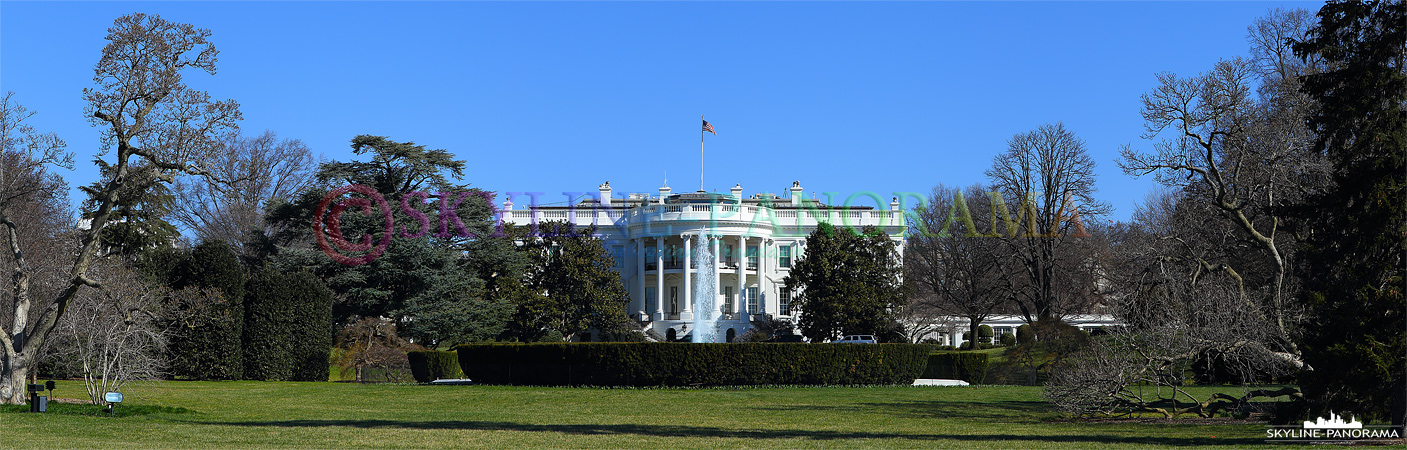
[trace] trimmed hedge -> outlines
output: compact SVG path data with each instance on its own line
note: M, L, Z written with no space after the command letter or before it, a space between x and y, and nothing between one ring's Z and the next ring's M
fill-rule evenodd
M444 351L428 350L426 351L411 351L407 353L413 377L417 382L426 383L440 379L451 379L460 377L460 371L458 353L453 351Z
M457 347L460 365L465 375L480 384L636 386L801 385L910 384L922 373L926 360L927 346L915 344L815 344L747 343L720 344L709 343L555 343L551 344L468 344Z
M973 384L980 384L984 381L988 366L988 357L987 353L965 352L936 352L928 355L927 362L922 378L949 379L958 379Z
M244 377L251 380L328 381L327 367L333 336L331 313L333 294L314 274L305 271L286 273L266 268L251 275L246 285L243 353Z

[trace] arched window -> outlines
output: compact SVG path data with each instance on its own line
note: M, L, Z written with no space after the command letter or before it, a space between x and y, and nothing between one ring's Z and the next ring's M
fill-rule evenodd
M677 340L677 332L675 328L668 328L666 335L667 341L672 342Z
M726 342L731 343L735 340L736 336L736 330L733 328L729 328L726 333Z

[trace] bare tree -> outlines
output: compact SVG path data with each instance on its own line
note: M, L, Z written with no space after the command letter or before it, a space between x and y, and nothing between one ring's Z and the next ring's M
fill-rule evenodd
M1143 98L1143 116L1147 122L1145 138L1153 138L1168 129L1174 136L1155 145L1156 153L1142 153L1125 146L1119 166L1128 174L1138 176L1154 173L1156 181L1181 190L1190 200L1215 208L1219 217L1235 227L1250 246L1222 245L1209 257L1183 253L1191 262L1204 269L1222 271L1236 279L1242 293L1265 286L1268 311L1278 330L1276 338L1285 348L1294 349L1287 320L1286 287L1293 236L1282 232L1289 207L1322 185L1323 164L1309 152L1312 136L1296 118L1294 109L1284 110L1270 102L1259 104L1250 96L1250 86L1256 76L1255 67L1246 59L1220 61L1211 72L1187 79L1166 73L1158 75L1160 85ZM1252 254L1262 256L1271 269L1266 281L1245 279ZM1233 256L1246 261L1239 267L1231 261ZM1206 235L1181 236L1183 242Z
M160 316L164 309L163 300L169 297L165 289L147 284L139 275L123 267L116 261L107 260L93 271L103 275L104 289L83 291L71 302L68 318L56 327L54 348L58 356L76 366L83 380L91 402L100 403L104 393L119 391L129 382L160 379L164 374L164 351L168 337Z
M277 231L264 221L265 211L271 204L296 201L298 195L314 181L315 163L307 146L298 139L278 139L274 132L267 131L252 139L230 135L208 165L209 170L226 183L218 183L207 177L187 177L177 180L175 187L177 201L173 216L179 224L192 231L199 241L223 240L238 248L252 231L271 237Z
M39 132L24 122L35 114L13 101L14 93L10 91L0 102L0 166L0 232L5 246L0 260L11 281L0 297L0 341L5 351L0 360L0 401L18 397L28 371L4 378L13 368L31 369L35 356L39 355L41 344L31 347L26 361L13 358L18 349L9 343L26 333L26 325L38 318L41 312L32 309L31 295L57 295L63 282L63 266L72 261L66 254L67 233L72 224L67 212L66 186L58 175L51 172L48 166L72 168L73 155L64 151L66 144L56 134Z
M1001 262L1010 256L1005 253L1005 246L989 233L978 229L973 217L989 217L992 211L991 198L979 184L963 190L946 187L940 184L931 192L927 206L920 207L904 255L905 282L909 284L912 303L929 310L967 318L972 345L976 346L979 326L1007 301L1008 272Z
M1014 299L1027 321L1048 319L1089 307L1095 287L1087 283L1097 278L1090 274L1096 267L1089 258L1089 252L1079 250L1089 235L1083 223L1108 214L1112 207L1095 199L1095 163L1086 150L1084 142L1060 123L1043 125L1030 132L1015 135L1008 142L1008 150L994 158L992 167L986 172L994 187L1006 201L1018 206L1013 215L1004 204L994 205L994 225L1000 216L1006 224L1006 231L992 229L993 233L1001 234L1024 269L1025 283L1014 284ZM1075 280L1082 284L1066 284Z
M346 377L349 371L354 373L354 380L359 382L366 381L366 369L375 369L381 371L389 382L402 382L409 372L408 351L421 350L426 349L399 336L391 319L381 318L364 318L348 325L339 333L337 345L338 352L332 363L342 368L341 376Z
M214 74L217 51L206 39L210 31L164 20L157 16L138 13L118 18L108 32L108 42L95 69L94 81L98 87L84 90L90 122L101 129L105 149L98 157L111 153L112 178L95 195L97 208L90 213L91 225L82 234L82 241L61 292L54 296L37 318L27 319L33 296L27 285L30 271L14 241L16 225L2 216L0 222L9 230L12 254L19 261L14 288L15 310L13 327L0 335L0 343L4 348L4 360L0 367L0 403L24 403L23 385L47 339L81 289L103 285L87 275L100 247L99 235L107 223L121 191L130 183L129 170L141 162L165 172L157 178L168 183L178 174L212 175L204 165L217 146L217 138L232 131L241 116L234 101L213 101L208 93L188 88L182 81L182 72L192 68ZM53 145L38 161L65 161Z
M1117 415L1152 411L1169 417L1193 413L1207 418L1227 409L1244 407L1251 398L1301 395L1293 388L1270 390L1260 388L1257 382L1287 375L1299 369L1298 358L1266 345L1277 331L1257 304L1244 302L1239 280L1229 271L1208 271L1197 266L1189 267L1176 258L1163 257L1164 247L1182 245L1159 237L1159 228L1178 227L1175 201L1167 199L1176 195L1165 194L1135 215L1142 219L1153 218L1148 224L1138 223L1116 232L1117 249L1111 277L1123 288L1112 310L1125 326L1113 329L1053 369L1044 390L1047 397L1057 407L1074 415ZM1242 397L1217 394L1201 398L1185 388L1188 373L1197 373L1203 382L1235 382L1243 385Z

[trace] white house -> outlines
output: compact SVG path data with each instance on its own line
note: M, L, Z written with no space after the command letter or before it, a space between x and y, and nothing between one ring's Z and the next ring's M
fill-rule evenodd
M798 312L790 303L791 293L782 285L795 260L805 254L805 239L822 221L841 227L875 226L890 235L900 253L907 223L896 198L887 210L866 206L839 206L804 197L800 182L794 182L784 197L764 192L745 197L741 186L736 186L727 194L702 192L673 194L668 186L659 188L658 196L635 193L616 198L608 182L599 186L599 196L564 206L532 206L516 209L510 199L503 204L502 221L521 226L550 220L571 222L581 229L596 225L596 234L613 256L631 298L626 311L643 326L667 337L693 337L700 319L716 320L716 331L698 334L705 337L716 332L718 341L728 341L750 329L752 320L768 317L795 320ZM713 304L720 314L710 315L701 309Z
M927 332L914 338L917 343L932 338L940 345L959 346L963 341L962 336L969 331L970 322L967 318L959 316L943 316L932 319ZM1121 326L1124 324L1112 315L1106 314L1078 314L1062 317L1061 321L1087 332L1092 332L1100 328ZM1010 334L1015 335L1018 327L1027 323L1024 317L1019 315L993 315L984 320L981 324L990 326L993 330L993 340L998 342L1002 334Z

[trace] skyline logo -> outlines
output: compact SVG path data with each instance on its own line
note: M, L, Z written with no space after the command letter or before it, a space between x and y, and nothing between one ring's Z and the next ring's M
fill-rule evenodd
M1355 418L1351 417L1351 421L1345 423L1340 415L1334 414L1331 410L1329 420L1326 421L1323 417L1317 418L1315 422L1307 421L1303 421L1302 429L1359 429L1363 428L1363 424Z
M1376 440L1390 440L1401 439L1400 430L1389 425L1366 425L1353 416L1347 421L1341 416L1330 411L1328 418L1320 417L1313 421L1303 421L1300 426L1272 426L1266 429L1266 443L1306 443L1317 444L1370 443Z

